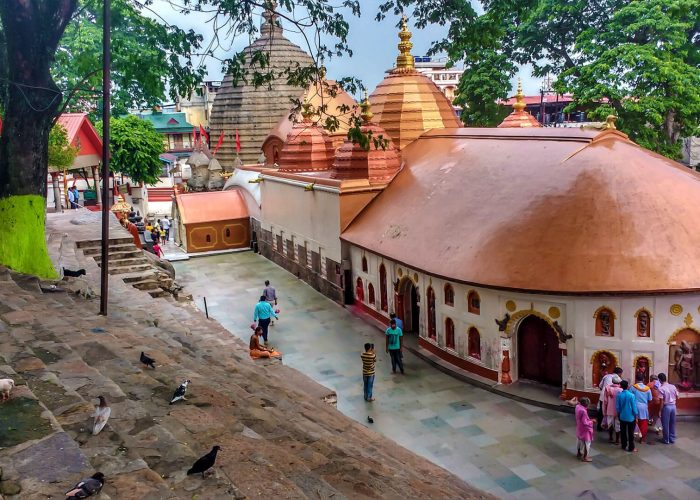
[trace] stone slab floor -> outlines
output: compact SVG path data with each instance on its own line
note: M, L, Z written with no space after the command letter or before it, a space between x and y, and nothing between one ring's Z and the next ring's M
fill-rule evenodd
M284 364L294 367L320 383L337 391L339 410L360 422L366 422L369 415L374 418L373 428L407 448L440 465L473 485L503 498L680 499L700 498L700 427L696 421L678 422L679 436L675 445L642 445L638 454L630 455L607 443L607 434L601 434L593 446L593 464L584 464L575 459L575 437L573 416L524 404L481 390L441 373L409 353L404 354L406 375L391 375L388 355L379 348L374 404L363 401L360 355L363 344L368 341L383 346L383 335L373 326L367 324L273 263L256 254L247 252L189 259L175 264L178 281L192 294L201 310L206 296L209 313L235 335L249 339L253 308L268 278L276 288L279 297L280 319L271 329L271 343L284 353Z

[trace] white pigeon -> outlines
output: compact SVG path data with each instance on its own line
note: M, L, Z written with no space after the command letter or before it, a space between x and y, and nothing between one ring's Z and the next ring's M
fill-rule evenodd
M192 381L188 380L184 380L176 390L173 395L172 400L171 398L170 404L174 404L176 402L181 400L186 401L185 395L188 385Z
M97 435L105 426L111 414L111 408L108 406L104 396L99 396L100 405L95 408L94 417L94 422L93 435Z

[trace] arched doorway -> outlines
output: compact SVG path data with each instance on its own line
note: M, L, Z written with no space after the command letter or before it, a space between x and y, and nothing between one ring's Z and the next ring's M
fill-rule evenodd
M562 356L556 332L546 321L533 315L524 318L518 328L518 364L519 378L526 379L557 387L562 387Z
M396 313L403 322L405 333L419 333L419 312L417 288L411 279L405 277L399 285L398 295L397 293Z

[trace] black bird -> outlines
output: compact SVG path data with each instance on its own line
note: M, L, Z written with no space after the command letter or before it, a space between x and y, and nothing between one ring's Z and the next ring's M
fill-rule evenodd
M101 490L105 481L104 473L98 472L89 477L91 478L84 479L77 483L73 489L66 493L67 500L82 499L98 494Z
M191 475L201 473L203 478L205 476L205 472L212 468L214 466L218 451L221 449L219 445L213 447L211 451L196 461L191 468L187 471L187 475Z
M372 417L370 416L368 416L367 419L368 423L374 423L374 421Z
M155 360L147 355L143 352L141 352L140 356L140 360L144 365L149 366L154 369L155 369Z
M182 400L186 400L185 395L188 385L192 382L189 380L184 380L176 390L173 395L172 400L171 398L170 404L173 404L178 401Z
M86 275L86 270L84 269L80 269L76 271L70 270L63 267L63 272L64 276L73 277L78 277L84 275Z

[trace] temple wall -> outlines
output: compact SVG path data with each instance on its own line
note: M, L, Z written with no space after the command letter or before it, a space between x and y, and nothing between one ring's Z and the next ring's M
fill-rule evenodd
M518 332L519 323L529 316L537 316L553 326L555 321L570 338L559 344L563 360L562 393L566 384L567 394L597 393L593 379L600 376L597 353L607 350L624 370L623 378L634 379L637 359L645 356L649 362L649 373L667 373L671 382L680 383L680 378L675 369L675 352L680 346L679 337L689 339L694 357L694 391L700 390L700 294L687 294L644 296L563 296L510 292L450 282L407 267L350 245L349 253L352 267L353 289L357 286L357 277L362 278L363 307L376 317L389 319L389 314L401 305L395 287L400 291L405 289L404 281L411 280L416 286L419 304L419 328L421 345L453 363L480 376L502 381L504 349L509 351L511 380L515 382L519 379ZM603 307L612 312L612 336L596 335L596 315ZM436 337L431 339L428 334L428 312L427 292L431 285L435 293ZM480 360L470 355L468 348L468 332L474 326L480 334ZM647 337L639 337L637 315L642 308L651 315ZM383 263L387 273L387 311L381 308L380 267ZM700 392L682 391L683 405L700 409ZM480 296L479 314L468 311L467 295L472 290ZM455 348L446 346L446 318L454 322ZM454 306L445 304L444 289L449 282L454 291ZM495 320L503 320L506 314L511 315L505 330L500 332ZM369 283L375 290L374 305L369 302ZM367 272L362 271L362 257L367 259Z

